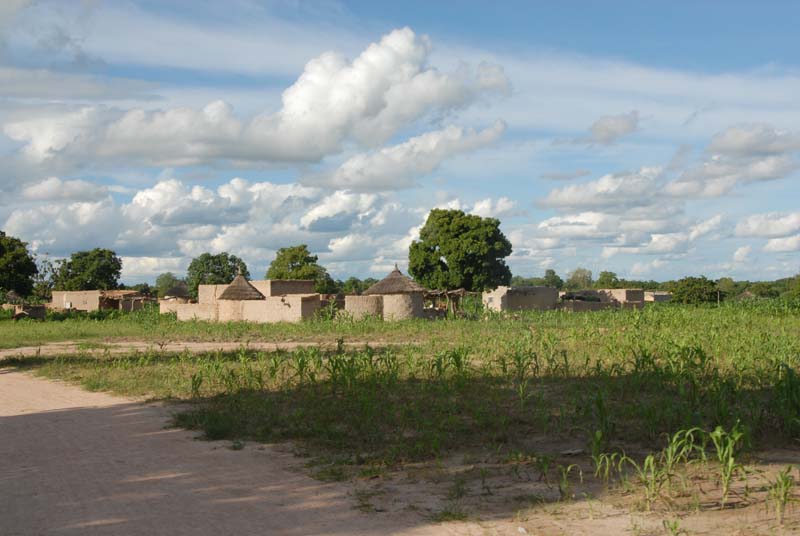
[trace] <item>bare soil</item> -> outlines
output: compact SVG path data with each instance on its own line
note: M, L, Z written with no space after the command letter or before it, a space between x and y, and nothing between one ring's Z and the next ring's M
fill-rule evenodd
M800 534L798 509L790 509L783 527L778 527L771 512L766 509L757 482L789 463L798 463L797 451L778 451L761 456L759 464L751 465L751 491L741 481L735 488L734 508L715 508L717 489L709 482L702 496L673 506L661 504L648 513L641 508L641 498L635 493L605 492L583 467L586 485L575 482L575 500L561 501L556 483L540 481L533 470L514 471L462 455L436 463L405 467L400 471L332 483L311 478L302 458L295 457L287 447L248 443L244 445L198 440L193 433L170 427L171 407L82 390L9 370L0 370L0 534L118 535L327 534L580 535L669 534L662 521L678 519L684 534ZM568 462L575 445L541 445L565 453L562 462ZM436 522L453 517L466 517L468 521ZM699 502L699 512L690 507L693 500Z
M298 348L307 347L336 348L336 342L326 343L302 341L268 342L253 341L245 342L174 341L157 344L151 341L141 340L116 340L99 343L68 341L50 343L34 346L0 349L0 360L13 357L55 356L85 354L122 354L134 351L181 352L201 353L218 351L227 352L235 351L243 347L253 350L259 350L267 352L284 351L290 351ZM343 342L344 346L348 348L363 348L366 342ZM380 348L390 345L386 342L376 341L368 343L371 348ZM390 344L413 344L412 342Z

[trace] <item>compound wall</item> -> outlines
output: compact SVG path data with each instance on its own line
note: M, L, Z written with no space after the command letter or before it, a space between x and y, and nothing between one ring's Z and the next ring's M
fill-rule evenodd
M315 294L315 282L312 280L257 280L250 283L265 296L301 295Z
M195 320L214 321L218 321L218 308L216 304L201 304L176 304L175 309L179 321Z
M644 301L644 291L641 289L600 289L598 292L605 297L604 301L608 300L611 301L615 300L621 303L635 302L639 303Z
M52 291L51 307L62 309L66 309L70 308L85 311L97 311L100 307L101 295L101 291L97 290L92 290L88 291Z
M490 310L501 311L542 310L551 310L556 308L559 296L558 289L547 287L512 287L502 286L490 292L484 292L482 298L484 306Z
M198 285L198 304L208 304L206 305L216 304L218 296L229 286L227 285Z

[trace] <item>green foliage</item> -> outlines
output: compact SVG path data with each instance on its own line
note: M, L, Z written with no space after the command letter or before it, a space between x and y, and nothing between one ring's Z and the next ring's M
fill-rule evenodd
M325 268L318 264L318 256L312 255L305 244L296 246L281 248L277 251L276 257L270 265L266 273L266 278L278 280L288 279L309 280L315 280L315 291L324 294L336 293L338 289L336 282L330 277Z
M409 251L409 273L423 286L433 289L451 289L464 288L471 291L480 291L510 283L511 273L504 259L513 252L511 244L499 228L500 220L465 214L462 210L432 209L420 233L420 239L412 242Z
M555 288L561 290L564 286L564 282L562 278L552 269L546 269L543 279L544 286Z
M704 276L699 277L686 277L676 282L672 290L673 295L672 301L677 303L692 304L696 305L698 304L715 302L718 298L718 291L715 283Z
M339 282L339 289L344 294L354 294L361 295L366 289L375 284L377 280L373 278L368 278L361 280L355 277L351 277L343 282Z
M187 283L190 295L196 299L198 291L198 286L202 284L229 284L239 272L246 278L250 277L246 264L239 258L226 252L213 255L205 252L192 260L187 270Z
M70 258L57 262L54 277L54 289L59 290L105 290L117 288L122 266L122 261L112 249L96 248L91 250L73 253Z
M591 270L579 267L568 274L568 278L564 285L567 290L579 290L591 288L593 283L592 274Z
M167 292L173 288L180 285L187 285L184 280L179 278L171 272L168 272L161 274L156 278L155 287L158 297L162 298L167 295Z
M34 283L33 278L39 272L33 257L28 251L26 243L16 238L7 235L0 230L0 288L8 291L12 290L22 296L29 296L33 290Z
M616 273L609 271L601 271L597 279L594 283L594 287L602 289L611 289L620 288L620 284L621 282Z
M564 287L564 282L560 276L552 269L547 269L543 277L526 278L519 276L512 277L511 281L511 285L516 287L527 286L542 286L560 289Z

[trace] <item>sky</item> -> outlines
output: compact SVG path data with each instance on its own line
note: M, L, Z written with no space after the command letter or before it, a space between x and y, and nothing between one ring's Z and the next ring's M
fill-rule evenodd
M181 275L195 255L225 251L245 259L254 278L262 277L278 248L306 243L334 277L382 277L396 264L406 269L408 249L432 208L453 208L499 220L514 249L507 261L515 275L540 276L549 267L564 275L577 267L613 271L625 278L665 280L691 275L756 280L776 279L800 273L800 33L800 3L787 1L435 2L300 1L2 0L0 14L0 230L26 241L37 254L57 258L98 246L113 249L123 259L123 283L151 282L166 270Z

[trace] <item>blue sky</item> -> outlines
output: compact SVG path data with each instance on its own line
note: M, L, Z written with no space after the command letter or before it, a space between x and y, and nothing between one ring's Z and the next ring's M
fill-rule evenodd
M768 280L800 272L800 130L799 36L792 26L800 11L794 2L497 2L488 9L486 2L270 2L40 1L12 0L0 6L0 211L0 228L54 257L97 246L113 248L123 257L125 282L149 281L163 271L182 272L194 255L225 250L243 257L255 276L264 272L278 247L306 242L335 276L378 276L407 260L407 248L432 207L450 207L499 218L515 249L509 261L515 275L537 275L551 267L564 274L579 266L613 270L622 276L662 280L692 274Z

